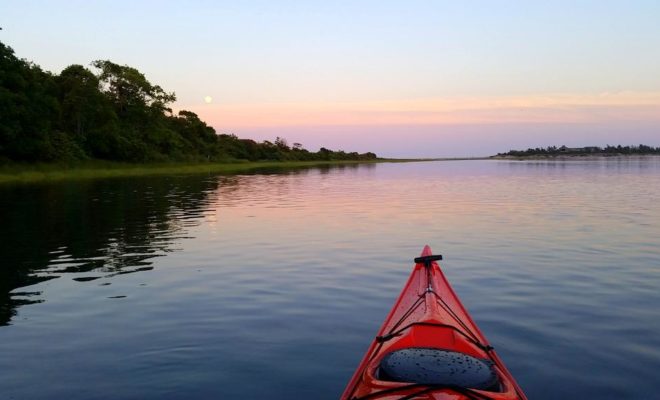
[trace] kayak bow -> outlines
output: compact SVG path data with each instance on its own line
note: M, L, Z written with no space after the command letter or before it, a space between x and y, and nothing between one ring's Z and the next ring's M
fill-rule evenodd
M469 315L449 284L436 261L441 260L443 256L433 255L429 246L425 246L421 256L415 259L415 266L399 297L341 396L341 400L406 400L411 399L442 400L485 399L500 400L527 400L526 396Z

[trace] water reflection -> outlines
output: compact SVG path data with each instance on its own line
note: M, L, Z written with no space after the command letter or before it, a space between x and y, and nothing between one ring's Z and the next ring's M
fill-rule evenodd
M426 242L447 258L443 266L455 289L530 398L655 398L654 374L660 367L660 308L660 207L660 164L656 159L641 163L623 161L601 166L601 161L537 162L478 161L372 165L223 176L196 176L117 180L0 188L2 319L11 326L0 327L0 396L30 400L61 398L73 399L292 398L337 399L409 273L411 260Z
M500 160L495 163L500 167L506 166L509 171L514 171L522 169L542 171L565 170L577 172L589 171L611 172L632 174L649 173L656 173L660 163L660 157L656 156L629 156L625 157L610 157L568 158L560 161L551 159L525 160Z
M310 173L325 175L332 171L361 171L376 168L371 164L348 164L331 166L279 168L260 168L247 174L231 176L203 175L71 181L46 184L0 186L0 252L2 259L0 270L0 326L8 324L20 306L43 302L40 291L17 290L66 275L75 282L89 282L124 274L153 270L153 259L177 250L176 242L186 237L189 228L200 224L200 220L211 207L238 204L246 199L258 202L272 200L274 195L286 206L286 198L296 185L289 177L298 176L303 179Z
M73 181L42 185L24 185L4 186L0 188L0 219L3 225L0 240L0 250L3 262L0 271L0 324L7 324L15 313L18 306L43 301L36 292L12 290L69 274L77 282L88 282L103 277L152 269L152 259L175 249L172 244L186 233L186 226L197 224L218 185L218 179L201 177L197 179L160 177L144 179L119 179L84 181Z

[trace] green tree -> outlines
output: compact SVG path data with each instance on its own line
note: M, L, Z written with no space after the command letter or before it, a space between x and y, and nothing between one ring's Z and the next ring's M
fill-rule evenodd
M169 105L176 100L176 96L149 82L143 73L132 67L100 59L91 64L99 70L97 74L80 65L71 65L57 75L46 72L33 63L17 58L11 48L0 43L0 162L15 161L51 161L93 158L128 161L213 160L229 161L243 159L252 160L326 160L371 159L376 157L374 153L358 154L321 148L318 152L309 152L296 142L291 148L284 137L277 137L275 142L265 141L261 143L248 139L240 139L234 134L218 134L193 112L183 110L173 116Z
M124 65L119 65L107 60L97 60L91 64L100 70L99 79L109 96L115 104L120 114L124 114L132 110L136 110L143 111L150 108L156 111L163 112L167 110L167 105L175 101L176 97L174 93L167 93L160 86L151 84L141 72L134 68Z
M52 75L42 70L37 65L17 58L11 48L0 42L0 157L23 161L52 160L57 158L57 152L52 140L53 126L59 115L59 104L56 97L56 87Z
M119 120L120 135L112 140L112 157L117 159L142 162L152 160L164 161L170 157L179 158L182 147L181 137L170 130L165 113L168 109L168 105L177 99L175 94L165 92L160 86L151 84L141 72L130 66L116 64L106 60L97 60L91 64L100 70L98 77L102 90L113 105Z
M199 158L210 160L216 158L218 154L218 137L214 129L210 127L193 112L184 110L180 110L177 116L169 117L170 126L172 130L177 132L182 137L182 150Z
M91 155L103 157L111 153L101 135L117 136L117 117L109 100L99 89L100 82L97 76L87 69L80 65L71 65L63 70L55 79L58 86L59 98L61 106L61 115L60 128L65 132L69 133L76 144ZM100 142L105 144L99 146Z

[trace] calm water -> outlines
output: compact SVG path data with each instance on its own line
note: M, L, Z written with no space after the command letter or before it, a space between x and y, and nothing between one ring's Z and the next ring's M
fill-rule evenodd
M444 271L467 307L531 399L658 399L660 363L660 158L589 161L547 162L469 161L377 165L232 176L193 176L106 180L0 187L0 399L337 399L396 297L424 243L445 256Z

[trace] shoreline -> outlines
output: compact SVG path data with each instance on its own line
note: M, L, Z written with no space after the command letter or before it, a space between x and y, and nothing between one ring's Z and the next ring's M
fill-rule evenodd
M31 164L9 164L0 166L0 184L48 182L84 179L151 176L182 174L199 174L204 173L235 174L245 172L253 172L263 169L288 169L341 166L350 166L386 163L399 163L478 160L521 161L577 161L581 160L594 161L605 159L627 159L660 157L660 155L609 154L607 155L571 155L551 156L547 155L519 156L456 157L430 158L382 158L374 160L289 161L260 161L254 162L244 161L209 163L157 163L151 164L127 163L108 161L91 161L74 164L43 163Z
M11 164L0 166L0 184L19 183L48 182L70 180L102 178L152 176L162 175L211 173L230 174L254 171L262 169L288 169L333 166L365 165L380 163L395 163L437 161L426 159L377 159L375 160L345 160L323 161L275 161L207 163L167 163L145 164L124 163L107 161L93 161L70 165L41 163L37 164Z

